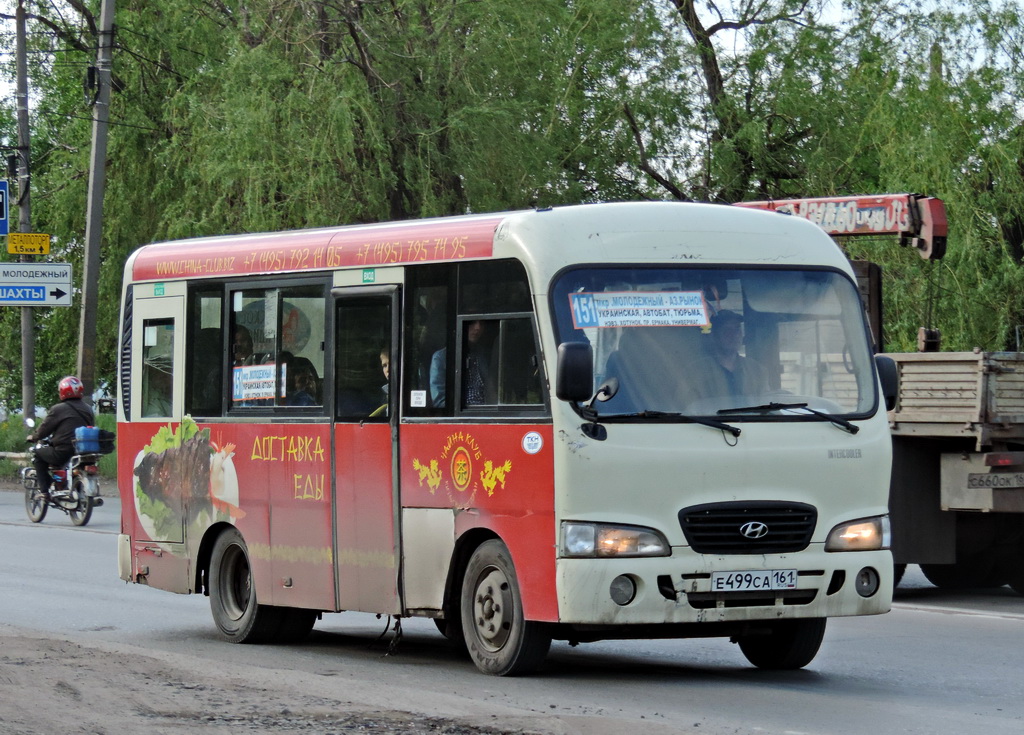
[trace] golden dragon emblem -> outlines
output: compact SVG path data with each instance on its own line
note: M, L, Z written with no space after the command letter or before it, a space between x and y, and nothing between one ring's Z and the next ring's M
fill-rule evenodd
M430 460L429 467L421 463L416 459L413 459L413 467L419 474L419 483L421 487L425 479L432 495L436 491L439 486L442 479L438 461L435 459Z
M491 460L484 461L484 468L480 473L481 482L487 491L489 497L493 494L496 486L499 482L503 490L505 487L506 474L510 472L512 468L511 460L508 460L503 464L495 468Z

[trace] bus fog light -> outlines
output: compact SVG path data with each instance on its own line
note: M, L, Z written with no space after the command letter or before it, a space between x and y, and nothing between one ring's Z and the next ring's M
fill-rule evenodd
M858 594L865 598L871 597L878 591L880 584L880 578L878 572L873 568L867 567L861 569L857 574L855 582L855 587Z
M615 603L621 606L627 605L633 601L636 595L637 587L633 579L627 575L620 575L611 581L609 592L612 599Z

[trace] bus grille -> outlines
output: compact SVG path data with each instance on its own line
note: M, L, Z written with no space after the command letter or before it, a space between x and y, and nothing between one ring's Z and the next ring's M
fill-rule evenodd
M691 548L698 553L721 555L790 553L801 551L809 545L816 523L816 508L803 503L772 501L748 502L740 501L697 505L680 510L678 516L682 530Z

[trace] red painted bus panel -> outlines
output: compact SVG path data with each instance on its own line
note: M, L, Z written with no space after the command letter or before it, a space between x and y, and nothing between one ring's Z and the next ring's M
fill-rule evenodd
M147 566L151 583L183 591L194 572L188 558L195 558L206 527L219 522L237 525L248 545L261 602L327 610L342 609L400 614L397 514L393 492L391 426L386 424L336 424L335 429L336 476L331 477L329 424L192 424L188 432L177 425L135 422L120 426L120 473L135 480L130 487L122 483L123 505L136 511L123 514L122 530L133 538L137 566ZM552 621L559 619L555 591L555 548L552 426L508 424L402 424L400 462L402 507L455 509L457 536L475 528L486 528L506 541L520 575L525 613L530 619ZM336 488L337 550L332 533L332 486ZM185 543L171 543L169 539L184 526Z
M231 276L261 273L282 273L350 267L379 267L410 263L491 257L493 250L494 233L503 218L491 216L313 230L197 239L146 246L138 251L132 266L132 280L139 281L185 278Z
M389 424L337 424L335 429L337 502L338 554L337 560L340 609L395 614L402 613L398 592L398 564L396 528L396 500L393 489L391 428Z
M122 512L122 531L132 536L138 559L149 549L159 549L162 572L185 579L191 570L187 557L195 558L206 529L217 522L237 525L247 544L257 584L257 597L265 603L334 610L334 586L330 483L330 437L327 425L195 424L188 420L182 424L126 423L119 426L119 476L134 477L131 485L120 482L123 508L135 508L135 513ZM184 525L185 544L164 543L174 527ZM158 586L150 563L150 579Z
M558 621L558 611L555 590L555 546L552 429L551 425L489 424L403 424L400 465L403 507L460 509L456 516L456 536L478 527L491 530L503 539L510 551L519 575L525 615L530 620Z

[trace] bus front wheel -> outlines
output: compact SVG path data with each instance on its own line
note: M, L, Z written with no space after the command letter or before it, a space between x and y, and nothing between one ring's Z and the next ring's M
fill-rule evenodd
M742 636L737 639L741 650L750 663L759 668L778 670L789 670L802 668L811 662L819 650L825 631L826 619L822 618L809 619L781 620L770 624L770 630L767 634Z
M462 626L468 652L476 665L482 672L498 676L524 674L536 670L542 663L550 648L551 640L540 623L524 620L521 594L515 569L508 549L501 540L492 539L483 543L473 552L466 569L461 598Z
M210 604L213 617L219 631L229 641L235 643L252 643L265 642L273 639L282 626L282 609L258 604L255 589L247 546L241 534L235 528L225 530L219 535L212 550L209 579Z

